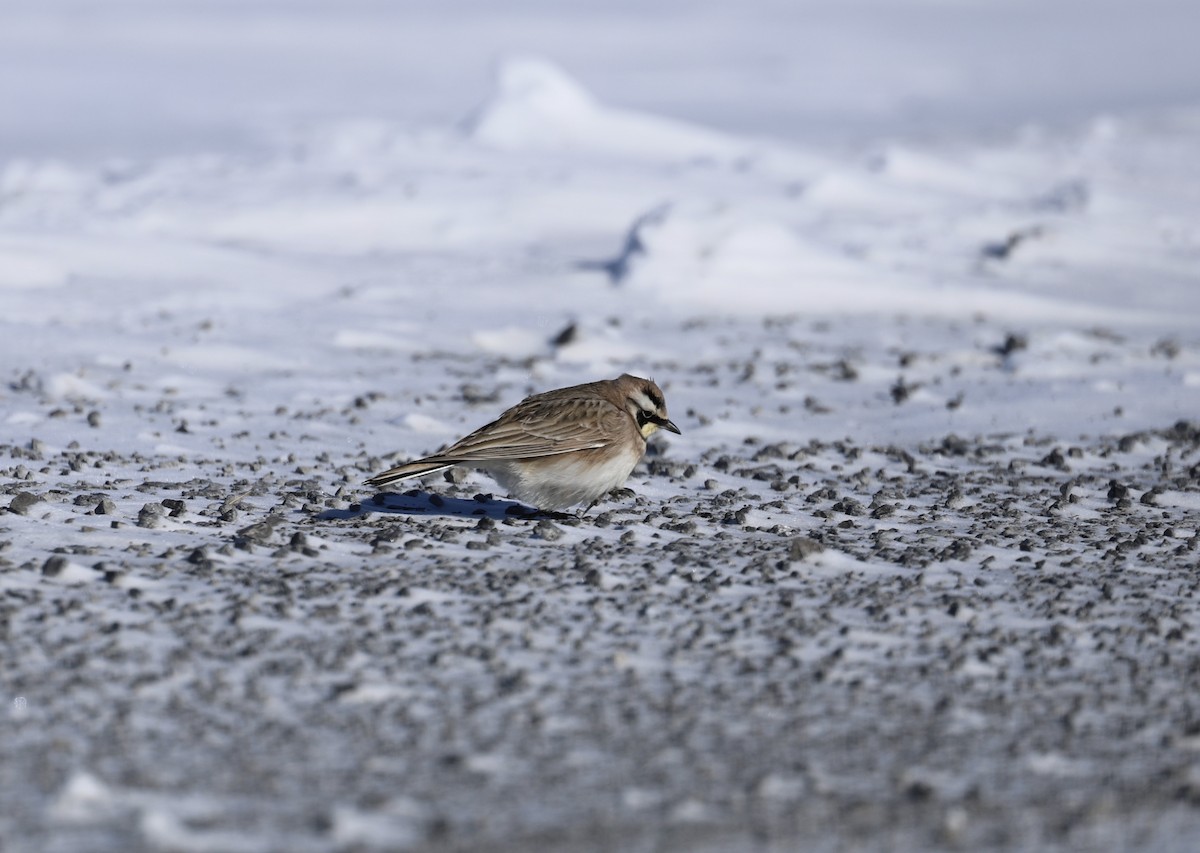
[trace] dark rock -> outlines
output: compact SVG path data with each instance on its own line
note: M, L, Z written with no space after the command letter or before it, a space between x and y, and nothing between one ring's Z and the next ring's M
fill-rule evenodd
M161 518L163 514L163 506L159 503L146 503L139 511L138 515L137 526L144 528L151 529L159 526L161 522Z
M556 541L562 538L564 531L559 527L551 522L546 520L541 520L534 527L531 535L547 541Z
M21 491L13 498L8 507L9 511L21 515L28 515L31 508L36 504L45 500L42 496L26 491Z
M238 530L235 539L244 542L259 544L265 544L271 537L276 527L284 521L283 517L278 515L269 515L267 518Z
M162 505L169 510L169 516L175 518L183 516L186 512L186 503L182 500L169 498L161 501Z
M1001 345L993 348L994 352L1002 357L1006 358L1017 352L1027 349L1028 345L1028 340L1024 335L1009 333Z
M847 497L835 502L830 509L851 516L861 516L865 514L865 508L862 503L853 498Z
M64 556L60 555L53 555L46 560L42 566L41 571L42 575L48 577L55 577L61 574L65 570L69 563L68 559Z
M824 549L824 545L817 540L807 537L799 536L791 539L788 544L788 555L790 560L794 562L802 561L812 555L821 553Z

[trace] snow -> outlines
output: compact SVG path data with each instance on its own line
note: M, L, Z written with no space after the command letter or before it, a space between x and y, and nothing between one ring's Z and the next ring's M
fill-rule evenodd
M1200 13L1186 0L678 2L374 3L45 0L0 9L0 629L8 644L0 694L0 838L22 850L527 849L529 842L742 850L750 838L874 847L1085 845L1097 837L1189 850L1198 837L1195 787L1175 757L1196 740L1186 694L1200 490L1195 479L1200 336L1200 56L1190 45ZM392 462L434 451L531 393L627 372L655 377L683 434L662 438L626 485L581 520L527 521L484 474L422 480L417 494L376 496L361 481ZM1080 782L1079 803L1051 803L1063 779Z

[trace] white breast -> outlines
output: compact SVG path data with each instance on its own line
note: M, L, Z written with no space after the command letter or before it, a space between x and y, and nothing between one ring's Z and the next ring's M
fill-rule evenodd
M605 461L597 462L578 452L540 459L534 464L515 462L494 463L483 469L514 498L542 509L557 510L583 503L590 504L610 491L624 483L641 456L640 448L632 449L630 453L615 455Z

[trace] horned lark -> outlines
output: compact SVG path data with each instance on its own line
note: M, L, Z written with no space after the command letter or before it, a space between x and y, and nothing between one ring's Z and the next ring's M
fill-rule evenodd
M556 510L585 502L591 504L625 481L646 450L646 439L660 428L679 434L680 430L669 418L660 387L649 380L625 374L616 379L593 382L532 395L503 413L500 417L438 453L392 468L366 481L376 488L460 465L481 469L498 482L512 497L544 510Z

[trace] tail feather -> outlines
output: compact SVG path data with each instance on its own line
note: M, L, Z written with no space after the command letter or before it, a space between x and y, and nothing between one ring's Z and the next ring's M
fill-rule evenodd
M432 462L428 460L419 460L392 468L366 480L366 484L376 488L381 488L396 482L418 477L450 468L455 463L437 462Z

